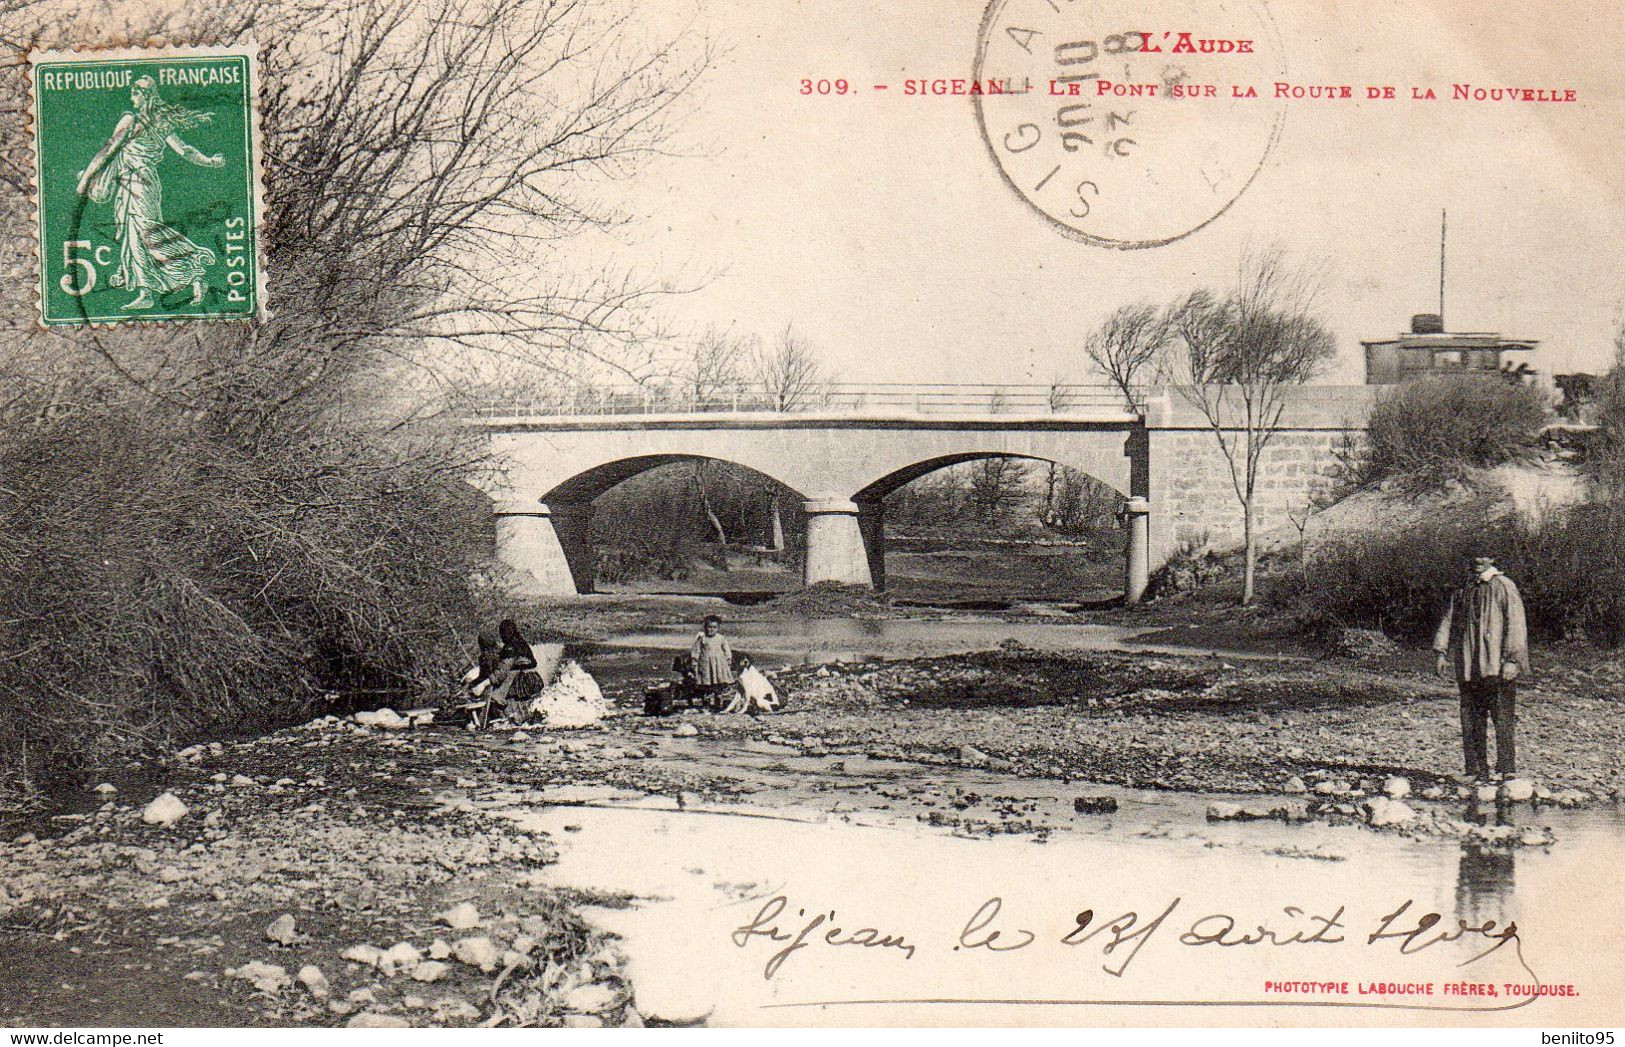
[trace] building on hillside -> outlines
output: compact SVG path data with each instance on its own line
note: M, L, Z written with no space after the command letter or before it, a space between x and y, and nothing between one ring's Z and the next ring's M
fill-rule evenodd
M1528 353L1538 345L1538 341L1506 338L1495 332L1446 332L1439 314L1419 314L1412 317L1410 331L1390 339L1362 341L1365 351L1366 385L1397 384L1430 374L1457 373L1496 375L1510 380L1529 381L1535 373L1524 360L1518 360L1513 354Z

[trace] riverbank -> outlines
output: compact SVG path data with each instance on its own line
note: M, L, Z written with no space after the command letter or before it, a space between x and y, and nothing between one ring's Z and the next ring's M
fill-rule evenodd
M1184 849L1238 848L1270 876L1275 862L1352 867L1378 847L1416 847L1414 862L1456 861L1501 871L1511 853L1588 855L1592 840L1617 843L1622 725L1617 661L1547 665L1523 690L1519 752L1543 797L1496 811L1460 799L1451 780L1460 749L1453 690L1400 661L1393 665L1041 650L1011 644L983 653L790 667L774 673L789 709L761 719L688 713L661 719L640 716L642 682L631 678L609 688L621 707L597 729L555 733L534 728L474 734L446 726L377 731L331 717L255 739L204 745L108 776L108 792L84 788L69 805L1 826L0 1021L13 1025L609 1025L704 1021L713 1002L647 961L640 977L619 934L640 879L558 872L559 858L620 871L660 833L672 865L660 874L711 868L716 841L669 819L743 819L829 834L828 846L911 847L936 853L919 832L994 847L1000 840L1110 848L1154 840ZM1389 778L1406 778L1408 817L1382 827L1370 807ZM177 819L142 815L164 793L187 809ZM730 905L751 893L720 872L711 876Z

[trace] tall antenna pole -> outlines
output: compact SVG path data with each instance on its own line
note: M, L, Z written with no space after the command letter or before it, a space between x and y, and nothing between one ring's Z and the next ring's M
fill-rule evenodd
M1445 273L1447 218L1447 211L1441 209L1441 225L1439 274L1439 312L1442 327L1445 305Z

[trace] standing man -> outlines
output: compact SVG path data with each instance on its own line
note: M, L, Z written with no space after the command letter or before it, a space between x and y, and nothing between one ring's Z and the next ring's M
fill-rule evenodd
M1452 595L1434 639L1438 674L1446 679L1452 666L1460 689L1465 772L1481 784L1491 778L1487 761L1487 720L1493 718L1495 726L1497 776L1507 777L1515 774L1515 680L1529 669L1525 612L1516 584L1496 568L1492 557L1476 557L1472 562L1472 579Z

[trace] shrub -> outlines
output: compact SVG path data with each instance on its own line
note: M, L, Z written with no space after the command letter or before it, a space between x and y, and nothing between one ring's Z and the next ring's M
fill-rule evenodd
M1364 453L1355 469L1358 483L1370 483L1392 478L1412 487L1429 487L1464 478L1470 469L1492 467L1527 456L1545 416L1537 391L1531 386L1471 375L1439 375L1400 385L1380 398L1371 415Z
M1625 494L1625 347L1617 350L1614 366L1601 380L1597 391L1597 432L1588 445L1582 460L1586 472L1611 495Z
M0 441L0 621L0 784L16 792L45 778L222 730L261 727L307 714L336 690L348 706L424 689L451 667L451 645L472 619L471 576L490 510L430 441L363 439L359 434L306 432L306 440L257 457L237 451L206 428L161 410L110 409L68 418Z
M1306 577L1283 576L1270 591L1272 601L1293 611L1307 631L1324 635L1339 627L1377 628L1394 637L1420 642L1429 640L1451 592L1462 584L1472 556L1491 555L1520 588L1532 637L1550 639L1589 637L1615 646L1625 641L1625 507L1599 503L1579 505L1535 522L1512 516L1492 520L1484 511L1399 530L1368 534L1317 548Z

